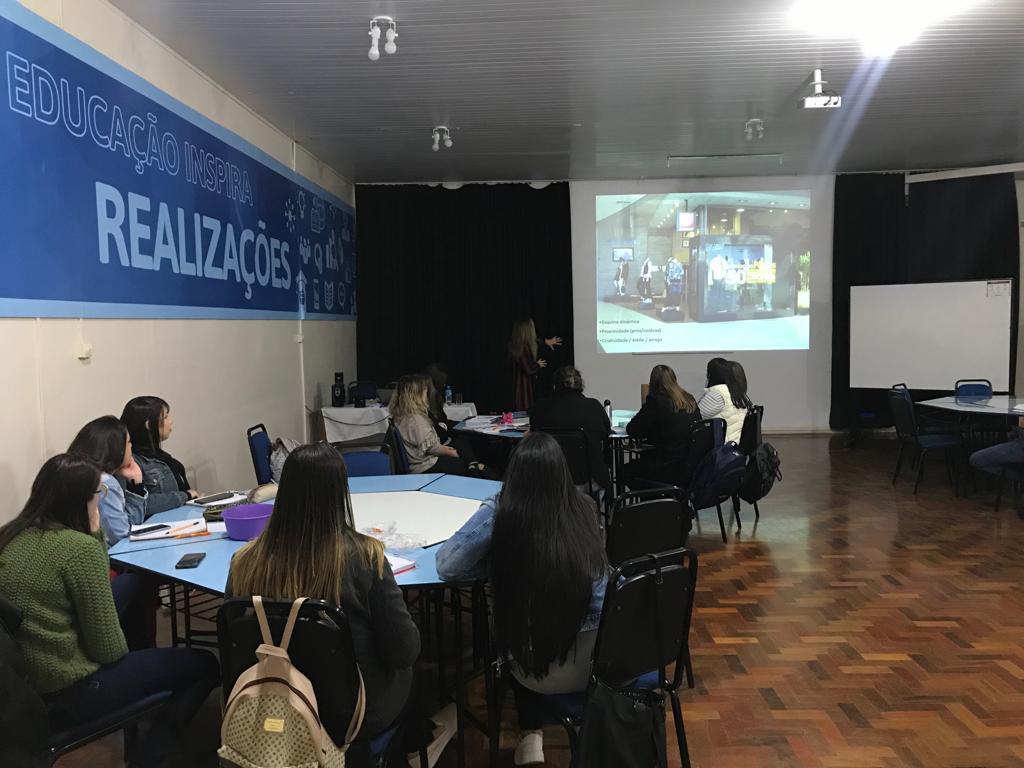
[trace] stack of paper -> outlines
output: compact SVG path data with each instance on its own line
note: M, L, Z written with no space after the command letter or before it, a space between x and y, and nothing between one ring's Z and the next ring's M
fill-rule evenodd
M496 423L500 417L490 416L477 416L466 420L464 426L466 429L479 429Z
M394 575L397 575L415 568L415 564L413 561L400 557L389 552L386 552L385 554Z

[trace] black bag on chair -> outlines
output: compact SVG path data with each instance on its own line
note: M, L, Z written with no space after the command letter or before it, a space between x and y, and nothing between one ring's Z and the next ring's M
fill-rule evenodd
M587 694L586 712L573 765L579 768L662 768L667 767L664 692L657 690L614 689L597 678L592 678Z
M768 494L776 481L781 481L782 477L781 468L781 460L778 452L770 443L762 442L750 458L747 465L745 475L739 489L738 496L749 503L755 503Z

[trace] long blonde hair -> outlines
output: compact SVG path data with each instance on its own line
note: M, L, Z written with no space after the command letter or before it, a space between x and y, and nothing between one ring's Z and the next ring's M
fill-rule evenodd
M383 576L386 559L382 542L355 531L346 468L338 451L326 443L298 447L288 457L284 465L272 516L262 534L237 552L232 561L230 571L232 593L239 595L259 595L271 599L292 600L302 597L326 600L340 606L344 577L350 562L371 570L379 578Z
M695 398L687 391L678 384L675 372L671 367L664 365L657 365L652 369L649 386L649 394L661 393L667 396L672 404L674 411L682 410L688 413L696 412L697 406Z
M514 323L508 349L510 359L517 359L527 353L535 360L537 356L537 337L535 325L531 317Z
M388 407L389 412L393 420L397 422L411 415L419 415L427 417L430 411L429 395L430 391L430 379L426 375L420 374L405 375L399 379L394 393Z

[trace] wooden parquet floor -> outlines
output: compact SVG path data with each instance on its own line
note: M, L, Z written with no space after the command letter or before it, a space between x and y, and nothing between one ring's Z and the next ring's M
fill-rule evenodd
M783 458L784 479L764 502L759 525L745 508L743 532L722 545L713 511L702 513L703 530L689 541L701 558L691 644L698 687L682 695L692 763L699 768L944 768L1024 766L1024 523L1007 502L998 514L993 511L994 490L974 490L969 498L956 499L939 462L929 465L919 495L913 496L911 479L889 486L896 447L894 441L874 440L846 450L840 437L772 437ZM548 765L569 765L563 737L555 727L546 731ZM486 766L486 753L471 764Z
M969 498L955 499L939 462L931 465L917 497L908 478L890 487L895 442L877 439L846 450L841 437L771 437L782 456L784 479L762 505L762 519L755 528L752 511L745 508L743 532L722 545L713 511L703 513L703 529L689 544L700 553L700 571L691 645L698 687L683 692L682 700L693 765L702 768L1000 768L1024 765L1024 526L1010 504L995 514L992 490L975 490ZM559 727L545 731L548 766L568 766L568 753ZM100 749L83 751L61 766L115 766ZM486 739L468 732L468 766L487 766ZM509 703L502 766L510 766L515 720ZM450 749L441 765L454 765ZM672 766L679 764L670 739ZM470 697L479 703L479 684Z

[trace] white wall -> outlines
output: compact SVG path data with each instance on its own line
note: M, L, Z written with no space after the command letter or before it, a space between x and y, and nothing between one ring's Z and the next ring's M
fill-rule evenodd
M1015 394L1019 397L1024 395L1024 307L1018 307L1018 321L1017 354L1015 377ZM1016 184L1019 229L1018 233L1020 242L1020 263L1019 286L1024 289L1024 174L1018 174ZM1019 297L1024 298L1024 290L1020 290Z
M741 352L727 355L741 362L746 370L752 399L765 406L765 429L769 431L827 431L830 404L832 232L834 180L832 176L667 180L632 182L577 182L570 184L573 250L574 339L576 365L582 371L590 396L612 400L613 407L634 409L640 407L640 385L648 380L651 367L660 363L672 366L684 387L698 396L703 390L706 362L718 352L671 354L607 354L600 351L596 339L596 289L595 196L603 194L654 194L672 192L805 189L812 191L811 210L815 222L811 234L811 277L810 350L802 351Z
M166 447L185 464L196 488L207 491L249 487L255 482L244 434L246 427L263 421L272 434L302 438L308 425L306 414L328 398L334 370L344 371L347 379L355 378L355 322L327 321L85 320L0 318L0 391L5 394L0 410L0 489L0 523L14 516L24 502L38 467L46 458L65 449L79 428L88 420L107 413L118 415L127 399L138 394L158 394L170 402L176 430ZM353 186L104 0L21 0L23 5L351 204ZM81 362L75 354L81 342L93 345L92 358Z

